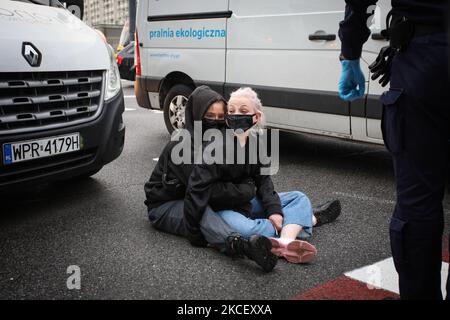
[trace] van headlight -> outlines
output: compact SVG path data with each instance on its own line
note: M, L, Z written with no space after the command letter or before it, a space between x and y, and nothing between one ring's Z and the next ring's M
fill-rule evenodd
M107 44L109 55L110 61L110 65L107 71L106 76L106 85L105 100L109 100L116 96L120 92L121 88L121 82L120 73L115 59L114 50L111 45Z

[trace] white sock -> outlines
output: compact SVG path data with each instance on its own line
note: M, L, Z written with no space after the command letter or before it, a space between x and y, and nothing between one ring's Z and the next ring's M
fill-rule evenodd
M288 238L278 238L277 241L278 241L284 245L286 245L292 242L293 241L295 240Z

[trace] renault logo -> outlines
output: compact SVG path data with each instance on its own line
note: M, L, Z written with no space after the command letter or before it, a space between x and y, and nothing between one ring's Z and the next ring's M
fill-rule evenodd
M22 46L22 53L23 57L27 60L31 67L39 67L41 63L42 57L41 53L40 52L33 44L28 42L24 42Z

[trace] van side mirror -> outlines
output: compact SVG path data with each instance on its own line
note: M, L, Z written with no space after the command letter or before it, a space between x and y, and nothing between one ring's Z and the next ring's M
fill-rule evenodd
M61 0L60 2L73 14L79 18L81 20L83 19L84 13L84 0Z

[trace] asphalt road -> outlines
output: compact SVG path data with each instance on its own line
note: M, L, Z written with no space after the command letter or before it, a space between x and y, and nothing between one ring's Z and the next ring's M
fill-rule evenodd
M317 258L311 265L293 265L281 260L272 274L265 274L250 260L233 260L211 249L194 248L184 239L158 232L151 227L146 216L143 187L169 137L164 125L162 114L138 108L130 82L124 85L127 110L124 117L127 126L126 145L122 156L90 179L35 187L1 200L0 229L0 299L277 299L287 299L340 276L344 272L379 261L390 256L388 229L389 218L394 206L394 183L390 158L383 147L287 133L281 134L280 171L273 179L278 192L297 190L304 192L317 204L330 199L339 198L343 205L343 213L336 223L315 229L311 242L317 246L319 253ZM81 269L81 290L69 290L66 285L68 277L67 268L74 265ZM448 232L450 200L445 200L447 227Z

